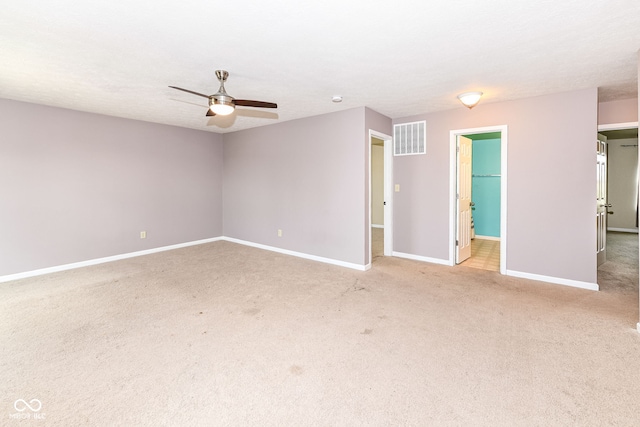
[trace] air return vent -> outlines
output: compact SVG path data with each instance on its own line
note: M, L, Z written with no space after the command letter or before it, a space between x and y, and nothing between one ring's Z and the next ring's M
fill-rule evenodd
M406 123L394 125L394 155L397 156L405 155L426 154L426 122L424 121L418 122Z

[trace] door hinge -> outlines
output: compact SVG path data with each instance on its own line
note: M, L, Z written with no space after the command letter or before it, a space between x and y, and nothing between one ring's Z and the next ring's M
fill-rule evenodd
M459 242L457 239L455 243L457 247L458 245L459 247Z

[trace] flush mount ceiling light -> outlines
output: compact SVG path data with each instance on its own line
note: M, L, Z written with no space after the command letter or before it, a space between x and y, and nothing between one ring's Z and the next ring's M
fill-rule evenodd
M470 109L474 107L479 101L483 93L478 91L473 91L475 92L469 92L463 93L457 96L458 99L466 106Z
M342 96L337 95L332 97L332 102L337 103L343 102L342 101Z

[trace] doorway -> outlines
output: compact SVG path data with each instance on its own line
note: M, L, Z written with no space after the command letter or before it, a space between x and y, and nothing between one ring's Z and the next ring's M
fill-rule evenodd
M608 185L606 193L607 197L605 201L607 222L604 238L598 238L598 243L605 243L604 254L606 258L601 257L599 250L598 271L598 284L615 284L618 289L605 288L600 289L610 291L622 291L629 287L633 291L637 291L638 211L638 166L639 162L638 153L638 122L603 125L598 126L598 135L606 138L607 144L607 174L606 181Z
M606 137L608 170L607 182L608 186L606 203L610 208L608 215L607 231L638 233L638 127L634 128L603 131L597 134Z
M508 137L506 124L501 126L455 130L450 132L451 159L450 236L450 265L462 264L473 267L498 271L502 274L506 274L507 257L506 249L507 238L506 234L507 212L507 147Z
M393 230L392 205L392 157L392 136L369 130L369 225L369 243L368 248L369 264L379 257L392 255Z

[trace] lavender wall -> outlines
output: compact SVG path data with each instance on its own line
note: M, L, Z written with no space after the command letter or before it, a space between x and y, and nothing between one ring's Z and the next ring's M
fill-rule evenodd
M611 124L633 122L638 122L638 99L634 98L633 99L629 99L617 101L603 102L598 105L598 124Z
M365 107L222 135L4 100L0 100L4 136L0 142L0 233L0 276L223 235L229 237L359 265L369 264L368 129L392 134L391 119ZM402 187L394 196L394 251L446 260L449 246L449 130L507 124L509 128L508 227L508 270L594 283L596 279L593 199L595 195L592 141L596 131L596 89L486 105L400 119L396 123L427 120L427 155L394 158L394 182ZM148 232L147 240L138 239L141 229ZM277 229L283 229L283 237L277 237Z
M374 122L380 119L376 113L363 107L340 112L302 119L226 134L224 138L224 236L232 238L357 265L365 265L368 257L365 250L365 240L368 236L366 210L368 134L365 130L368 116ZM277 229L283 230L283 237L277 237Z
M0 276L220 236L222 232L222 136L216 134L0 99L0 120L3 126L0 147ZM147 230L147 239L140 239L139 232Z
M394 124L426 119L427 133L427 154L423 156L407 156L394 158L394 182L400 185L401 192L394 194L394 251L444 260L449 259L449 198L450 130L501 125L508 125L508 159L507 270L596 284L595 229L595 151L593 142L597 131L597 88L501 103L480 104L471 111L465 108L395 120Z

